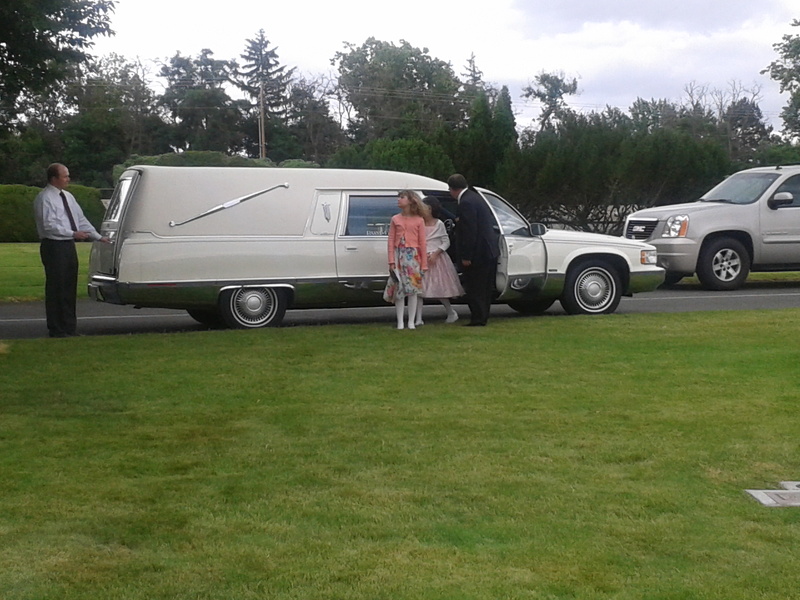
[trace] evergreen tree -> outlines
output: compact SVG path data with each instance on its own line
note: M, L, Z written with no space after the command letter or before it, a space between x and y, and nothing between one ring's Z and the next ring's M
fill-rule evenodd
M276 48L271 48L263 29L259 29L255 38L246 40L246 48L240 57L244 62L242 66L234 65L233 83L249 97L250 105L246 119L245 130L247 134L245 148L251 156L268 156L274 160L279 161L286 158L285 153L300 152L300 146L296 140L292 140L287 128L288 91L295 69L288 69L280 64Z
M266 112L275 117L282 117L285 113L289 88L295 69L287 70L285 66L280 65L276 48L270 48L270 42L265 36L264 30L260 29L257 33L255 38L246 40L246 47L244 53L239 56L244 62L241 67L236 66L234 80L237 87L242 90L258 105L263 93L263 105Z
M506 152L512 147L515 147L518 139L518 134L516 128L516 121L513 110L513 106L510 94L507 86L503 86L500 91L495 101L493 109L492 136L493 154L496 158L496 162L501 161Z

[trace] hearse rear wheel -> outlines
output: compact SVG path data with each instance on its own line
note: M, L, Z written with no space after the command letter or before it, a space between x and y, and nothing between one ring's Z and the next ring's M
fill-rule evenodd
M224 321L229 327L238 329L249 328L271 327L280 325L284 316L287 306L287 296L285 290L267 287L227 289L220 295L220 308Z

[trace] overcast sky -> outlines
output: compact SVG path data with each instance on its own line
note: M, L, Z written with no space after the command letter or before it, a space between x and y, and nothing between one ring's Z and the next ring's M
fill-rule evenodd
M607 105L627 110L636 98L682 100L687 83L727 92L732 81L746 88L761 87L760 106L765 117L778 130L781 126L779 114L788 99L761 70L778 57L773 47L786 34L800 34L800 28L791 26L792 20L800 17L800 0L410 0L388 3L377 0L231 0L210 4L186 0L119 0L111 24L117 35L97 40L95 54L117 53L129 58L164 61L179 51L186 56L195 56L206 47L219 59L238 59L250 39L262 28L283 65L307 76L335 74L329 60L348 42L359 46L369 37L396 43L403 39L418 48L428 48L430 56L449 62L457 75L462 75L471 54L489 84L509 86L519 126L529 126L536 107L520 96L521 90L540 72L561 72L569 78L578 78L579 95L570 100L571 107L581 111L601 110Z

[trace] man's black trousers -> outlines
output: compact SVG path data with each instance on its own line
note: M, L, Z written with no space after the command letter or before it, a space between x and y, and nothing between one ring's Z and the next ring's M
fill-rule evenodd
M76 308L78 265L78 260L75 242L70 240L55 240L45 239L41 241L40 254L45 273L45 302L47 326L51 337L75 336L77 327Z
M463 268L462 281L466 294L467 303L469 307L471 315L470 323L483 325L487 323L493 298L496 288L496 276L497 266L495 260L485 263L473 263L468 267Z

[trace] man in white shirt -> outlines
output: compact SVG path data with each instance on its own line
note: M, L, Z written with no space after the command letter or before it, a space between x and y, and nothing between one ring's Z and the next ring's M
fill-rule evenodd
M87 219L72 194L65 190L70 181L69 170L63 164L55 163L47 168L48 185L38 194L34 202L34 212L38 234L41 242L40 255L45 271L45 297L47 325L51 337L68 337L77 335L76 301L77 291L78 261L75 241L97 240L108 243L108 239L101 236Z

